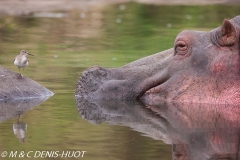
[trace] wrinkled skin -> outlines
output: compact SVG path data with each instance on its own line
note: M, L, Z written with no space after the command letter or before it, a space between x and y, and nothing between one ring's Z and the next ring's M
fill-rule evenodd
M106 69L99 67L93 67L85 71L81 76L78 81L76 92L76 97L82 97L90 99L140 99L147 104L157 104L161 101L173 101L216 104L214 103L229 104L240 104L240 45L239 41L240 23L240 15L230 20L224 20L223 25L209 32L195 31L183 31L175 38L174 48L143 58L119 68Z

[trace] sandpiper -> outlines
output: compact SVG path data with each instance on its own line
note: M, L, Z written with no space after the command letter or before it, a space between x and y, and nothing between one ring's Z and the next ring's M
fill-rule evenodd
M28 60L26 56L28 55L35 56L29 53L27 53L29 52L25 50L21 50L19 55L15 57L14 64L15 65L18 67L20 75L20 77L22 77L20 72L20 68L23 68L24 71L24 68L28 66Z

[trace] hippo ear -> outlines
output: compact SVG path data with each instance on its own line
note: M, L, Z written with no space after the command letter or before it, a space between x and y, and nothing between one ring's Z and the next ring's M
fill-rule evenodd
M225 19L223 22L223 24L221 28L221 32L220 32L221 34L219 40L219 44L222 46L232 46L236 41L237 40L236 35L236 30L234 26L230 21Z

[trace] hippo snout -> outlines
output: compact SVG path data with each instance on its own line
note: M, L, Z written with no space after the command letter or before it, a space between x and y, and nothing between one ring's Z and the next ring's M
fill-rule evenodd
M168 78L167 73L167 69L168 63L171 58L173 54L172 49L164 51L136 61L119 68L111 68L107 69L97 66L92 67L84 71L80 77L77 84L76 94L75 92L76 97L81 97L89 99L110 99L127 100L132 99L130 100L136 99L135 100L139 99L144 95L146 91L153 91L152 87L153 88L165 82ZM159 57L161 57L161 60L158 60ZM151 63L151 65L147 64Z
M75 95L79 97L87 98L92 99L94 99L94 93L98 91L104 83L108 80L109 74L110 74L108 70L98 66L94 66L84 71L80 77L77 84L77 87Z
M76 96L84 97L92 99L115 99L126 100L130 99L136 100L140 99L149 104L157 104L163 101L177 101L194 103L225 104L240 104L240 57L239 53L240 43L240 15L230 20L224 20L221 26L209 32L201 31L191 31L189 30L181 32L176 38L173 48L143 58L128 64L122 67L106 69L99 67L93 67L85 71L79 79L77 85Z

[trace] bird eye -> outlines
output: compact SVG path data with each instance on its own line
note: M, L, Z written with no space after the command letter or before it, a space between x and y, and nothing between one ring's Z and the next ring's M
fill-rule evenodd
M179 41L177 41L175 45L175 55L178 55L176 54L181 55L182 55L186 54L185 50L186 52L188 48L187 42L182 40Z

